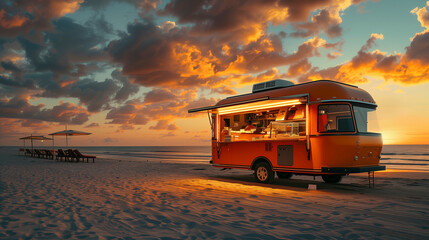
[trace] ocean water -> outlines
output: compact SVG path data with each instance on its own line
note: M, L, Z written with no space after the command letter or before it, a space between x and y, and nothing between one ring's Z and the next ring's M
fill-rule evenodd
M90 155L95 155L100 158L118 159L122 160L170 162L185 163L208 164L211 159L211 146L145 146L127 147L123 146L119 147L105 147L72 147L75 148L79 148L82 153ZM385 145L383 148L381 158L381 165L385 165L389 169L427 170L429 171L429 145Z
M386 165L386 168L393 169L399 169L422 170L429 170L429 145L384 145L383 148L380 161L381 165Z
M82 153L90 155L95 155L98 157L113 159L140 161L151 161L185 163L189 163L208 164L211 159L211 146L134 146L132 147L122 146L120 147L77 147Z

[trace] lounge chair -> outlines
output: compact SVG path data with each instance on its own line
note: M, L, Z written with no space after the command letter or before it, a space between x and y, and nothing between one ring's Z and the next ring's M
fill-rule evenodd
M89 159L92 158L94 164L96 156L87 155L83 155L82 152L81 154L79 150L75 149L74 152L78 157L83 159L83 161L86 157L88 163L89 161Z
M76 155L76 154L72 149L68 149L67 151L66 149L66 152L70 158L72 162L74 158L75 160L76 158L76 162L79 162L79 159L80 157Z
M41 156L41 157L46 158L48 158L47 154L47 150L43 149L39 150L42 155Z
M34 149L35 155L37 155L38 158L44 157L44 154L40 151L38 149Z
M67 156L65 152L61 149L58 149L56 157L56 160L60 160L60 162L63 157L65 161L67 161L69 157Z
M46 158L48 158L47 154L47 150L43 149L40 149L39 152L41 153L41 157Z
M50 159L54 159L54 156L51 150L45 150L46 156L46 158Z
M27 156L28 155L33 156L33 152L29 149L25 149L24 155Z

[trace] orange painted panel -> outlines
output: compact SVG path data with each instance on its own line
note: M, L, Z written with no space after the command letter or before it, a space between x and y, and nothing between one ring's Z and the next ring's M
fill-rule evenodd
M307 159L307 154L305 138L299 140L279 141L260 141L238 142L229 142L219 143L220 148L219 159L216 149L216 144L213 144L213 164L231 165L246 166L250 168L253 161L259 157L264 157L268 159L274 167L286 167L277 165L277 149L279 145L293 145L293 165L287 167L294 168L298 168L313 169L312 161Z
M344 135L325 135L323 136L317 136L311 138L312 159L314 163L314 168L319 169L322 167L351 167L374 166L379 164L379 157L381 153L382 145L382 141L381 136ZM355 156L359 157L355 160Z

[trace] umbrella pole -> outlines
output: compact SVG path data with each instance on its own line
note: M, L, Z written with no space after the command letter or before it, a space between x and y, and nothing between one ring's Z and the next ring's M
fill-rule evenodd
M33 158L34 152L33 141L32 134L30 135L31 137L31 144L32 150L31 155Z
M68 135L66 133L66 147L68 147Z

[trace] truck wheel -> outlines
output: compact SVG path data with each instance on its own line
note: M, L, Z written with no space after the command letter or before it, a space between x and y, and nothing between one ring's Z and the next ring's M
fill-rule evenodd
M272 183L274 179L274 173L271 168L269 164L266 162L262 162L258 164L257 165L254 172L254 174L255 180L260 183Z
M287 172L277 172L277 176L282 179L290 179L292 177L293 173Z
M325 183L337 183L341 181L342 177L342 175L322 175L322 179L323 179Z

